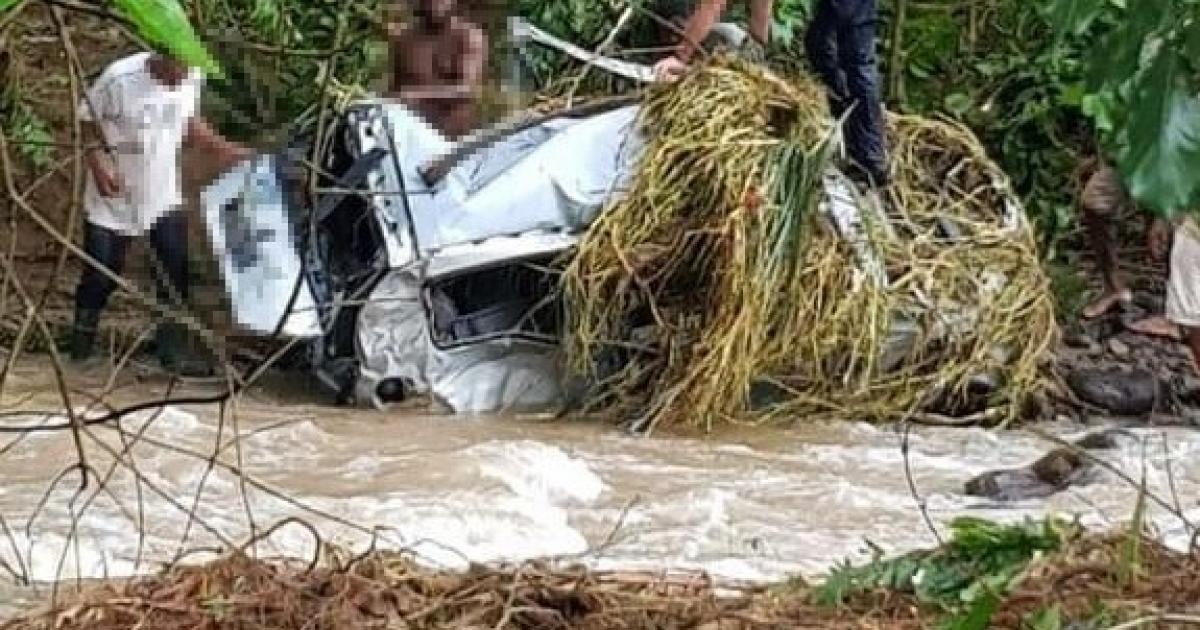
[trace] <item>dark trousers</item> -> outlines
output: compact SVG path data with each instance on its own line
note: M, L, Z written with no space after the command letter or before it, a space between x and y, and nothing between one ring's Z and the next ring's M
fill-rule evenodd
M177 209L160 218L150 232L153 259L151 265L156 285L158 299L164 306L183 307L178 300L187 301L189 292L188 269L188 245L187 216ZM84 249L91 256L117 274L122 272L131 237L88 222L85 226ZM115 282L86 262L76 294L76 308L99 311L103 309L116 286Z
M832 114L839 119L853 106L844 128L847 149L851 158L879 184L886 183L887 167L885 126L875 49L877 14L877 0L818 0L814 16L806 37L806 48L810 63L828 87Z

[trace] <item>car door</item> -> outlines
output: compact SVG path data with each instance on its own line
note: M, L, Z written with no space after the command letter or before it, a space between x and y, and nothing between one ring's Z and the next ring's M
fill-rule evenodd
M203 217L237 325L255 334L308 338L322 335L322 329L312 290L307 278L291 216L295 216L287 206L280 167L282 156L265 154L243 162L229 170L204 189L201 195Z

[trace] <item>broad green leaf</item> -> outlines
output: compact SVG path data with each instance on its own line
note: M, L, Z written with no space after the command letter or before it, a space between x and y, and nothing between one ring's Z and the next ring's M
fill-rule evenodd
M1114 111L1116 107L1116 103L1111 93L1106 94L1089 94L1083 97L1080 104L1083 113L1092 119L1095 126L1102 134L1108 134L1115 130Z
M1045 7L1046 17L1055 28L1060 32L1060 36L1078 36L1086 32L1094 20L1099 16L1105 5L1104 0L1050 0L1049 5Z
M220 76L222 71L195 33L185 12L177 0L116 0L116 5L120 13L132 22L140 36L146 39L150 44L164 48L179 59L190 66L198 68L209 74Z
M1099 41L1097 49L1105 51L1104 59L1091 62L1087 77L1089 89L1093 91L1116 89L1129 81L1138 71L1144 47L1154 34L1168 24L1167 17L1169 13L1165 11L1134 10L1122 12L1121 17L1112 29Z
M2 14L14 6L21 2L21 0L0 0L0 14Z
M1132 195L1139 201L1163 216L1187 209L1200 189L1200 109L1200 103L1185 82L1188 72L1187 66L1174 51L1165 50L1158 55L1136 86L1134 103L1129 112L1125 139L1128 144L1121 153L1119 161Z

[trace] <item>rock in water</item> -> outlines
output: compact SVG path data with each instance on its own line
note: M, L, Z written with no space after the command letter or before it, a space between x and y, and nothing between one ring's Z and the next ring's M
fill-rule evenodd
M1086 402L1121 416L1139 416L1153 412L1159 399L1159 383L1154 374L1144 370L1125 371L1094 369L1081 369L1073 372L1067 377L1067 383L1079 398Z
M1131 437L1128 432L1118 429L1107 430L1090 433L1075 441L1073 445L1086 450L1111 450L1119 447L1118 437Z
M1056 493L1058 489L1037 479L1031 470L1024 468L1007 470L991 471L982 474L968 481L965 485L964 492L970 496L981 497L1004 501L1016 501L1046 497Z
M1072 483L1085 466L1087 460L1076 451L1068 448L1059 448L1049 453L1030 465L1030 469L1038 480L1057 489L1063 489Z
M1050 496L1083 479L1083 475L1090 469L1090 464L1085 457L1069 448L1061 448L1050 452L1033 463L1021 468L986 472L968 481L963 489L967 495L1005 501L1018 501Z

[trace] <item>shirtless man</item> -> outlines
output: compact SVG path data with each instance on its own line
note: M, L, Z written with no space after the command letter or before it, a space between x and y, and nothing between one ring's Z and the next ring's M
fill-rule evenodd
M1102 316L1121 304L1133 301L1132 293L1119 272L1118 254L1110 232L1113 225L1119 223L1121 213L1132 204L1115 168L1102 162L1087 180L1081 195L1081 214L1093 250L1096 255L1105 293L1085 308L1082 315L1086 320ZM1178 327L1162 315L1158 315L1129 324L1130 330L1142 334L1178 339L1180 335ZM1170 225L1160 220L1154 220L1149 224L1148 247L1151 257L1157 261L1165 260L1169 249Z
M486 39L481 28L457 14L455 0L413 0L413 23L391 31L392 76L389 88L390 96L397 98L413 109L445 136L456 140L477 126L476 94L482 83L487 54Z

